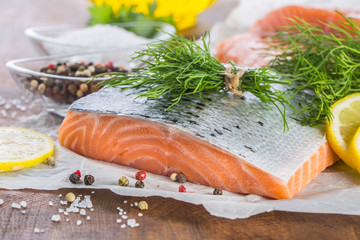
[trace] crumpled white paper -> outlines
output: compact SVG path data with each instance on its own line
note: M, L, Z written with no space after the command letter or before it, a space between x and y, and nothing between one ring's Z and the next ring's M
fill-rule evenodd
M179 183L173 182L167 177L148 173L145 181L145 189L134 188L136 169L86 158L78 155L60 146L56 141L58 128L63 120L57 116L44 112L41 114L20 119L15 125L29 128L40 131L52 137L56 144L56 154L57 164L53 167L42 164L15 172L0 173L0 188L13 189L22 189L26 188L46 190L53 190L66 187L110 189L116 194L134 196L160 196L168 198L172 198L190 203L203 205L211 215L232 219L239 218L246 218L259 213L277 210L297 212L320 213L332 213L360 215L359 201L360 197L360 175L340 161L317 176L314 180L292 199L284 200L276 200L254 195L248 195L236 194L225 191L221 197L212 195L213 188L187 183L182 184L187 188L187 193L178 192ZM242 0L240 5L235 9L223 26L232 25L233 21L237 21L238 12L244 12L252 3L259 7L267 7L268 11L272 9L266 4L270 1L252 0ZM88 174L95 176L95 183L91 186L80 184L75 185L69 182L68 175L79 169L83 175ZM129 187L120 187L117 183L120 176L127 176L131 182ZM271 2L275 5L288 3L309 2L329 3L329 1L291 1L279 0ZM217 25L213 32L212 37L218 38L219 30ZM223 27L221 31L227 31L227 27ZM236 32L231 30L231 35ZM266 5L256 5L261 3Z

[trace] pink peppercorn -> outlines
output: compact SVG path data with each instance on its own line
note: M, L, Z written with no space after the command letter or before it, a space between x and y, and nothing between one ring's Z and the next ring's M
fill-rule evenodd
M135 176L137 180L140 180L141 181L145 179L146 177L146 172L144 171L138 171Z
M48 65L49 70L50 69L52 69L56 66L55 65L51 63L51 64Z
M179 192L186 192L186 190L185 186L181 185L179 187Z
M78 170L73 173L77 174L80 178L81 176L81 174L79 170Z

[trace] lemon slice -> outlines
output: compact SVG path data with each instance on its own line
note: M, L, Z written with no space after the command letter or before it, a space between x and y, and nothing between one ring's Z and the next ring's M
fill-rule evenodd
M356 169L359 173L360 171L360 129L359 127L349 144L348 151L348 156L350 162L351 160L354 169Z
M29 167L39 163L43 161L49 157L53 155L54 150L54 146L53 142L50 137L46 136L46 135L29 129L16 127L0 127L0 172L11 171Z
M331 107L331 111L333 116L332 120L326 124L326 128L327 140L331 147L343 161L351 167L355 169L358 165L350 155L349 157L348 148L350 142L353 138L360 125L360 93L356 93L347 96L334 103Z

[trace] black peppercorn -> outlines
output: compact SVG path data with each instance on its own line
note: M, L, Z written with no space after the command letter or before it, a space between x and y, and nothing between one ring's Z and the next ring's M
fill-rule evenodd
M222 190L218 188L215 188L213 192L213 195L222 195Z
M70 182L74 184L78 183L80 180L80 178L78 174L74 173L72 173L69 177Z
M92 175L85 175L84 177L84 181L85 185L92 185L94 183L95 179Z
M135 185L136 188L144 188L144 182L140 180L138 180Z
M177 182L181 183L185 183L187 180L186 176L182 173L178 173L180 174L177 174L176 179Z

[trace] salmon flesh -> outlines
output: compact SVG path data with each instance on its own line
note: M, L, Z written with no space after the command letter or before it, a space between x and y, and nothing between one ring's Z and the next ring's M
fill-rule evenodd
M225 97L215 93L209 95L209 100L201 100L196 96L189 96L181 103L166 111L170 101L165 98L154 100L136 97L131 90L121 91L117 88L107 88L76 101L72 104L59 130L58 139L63 146L81 155L91 158L124 165L167 176L174 172L183 172L190 182L239 193L251 193L279 199L291 198L311 181L316 175L335 162L338 158L327 143L322 129L303 126L288 117L289 130L284 132L282 118L276 109L262 103L250 94L246 94L242 97L231 96Z

